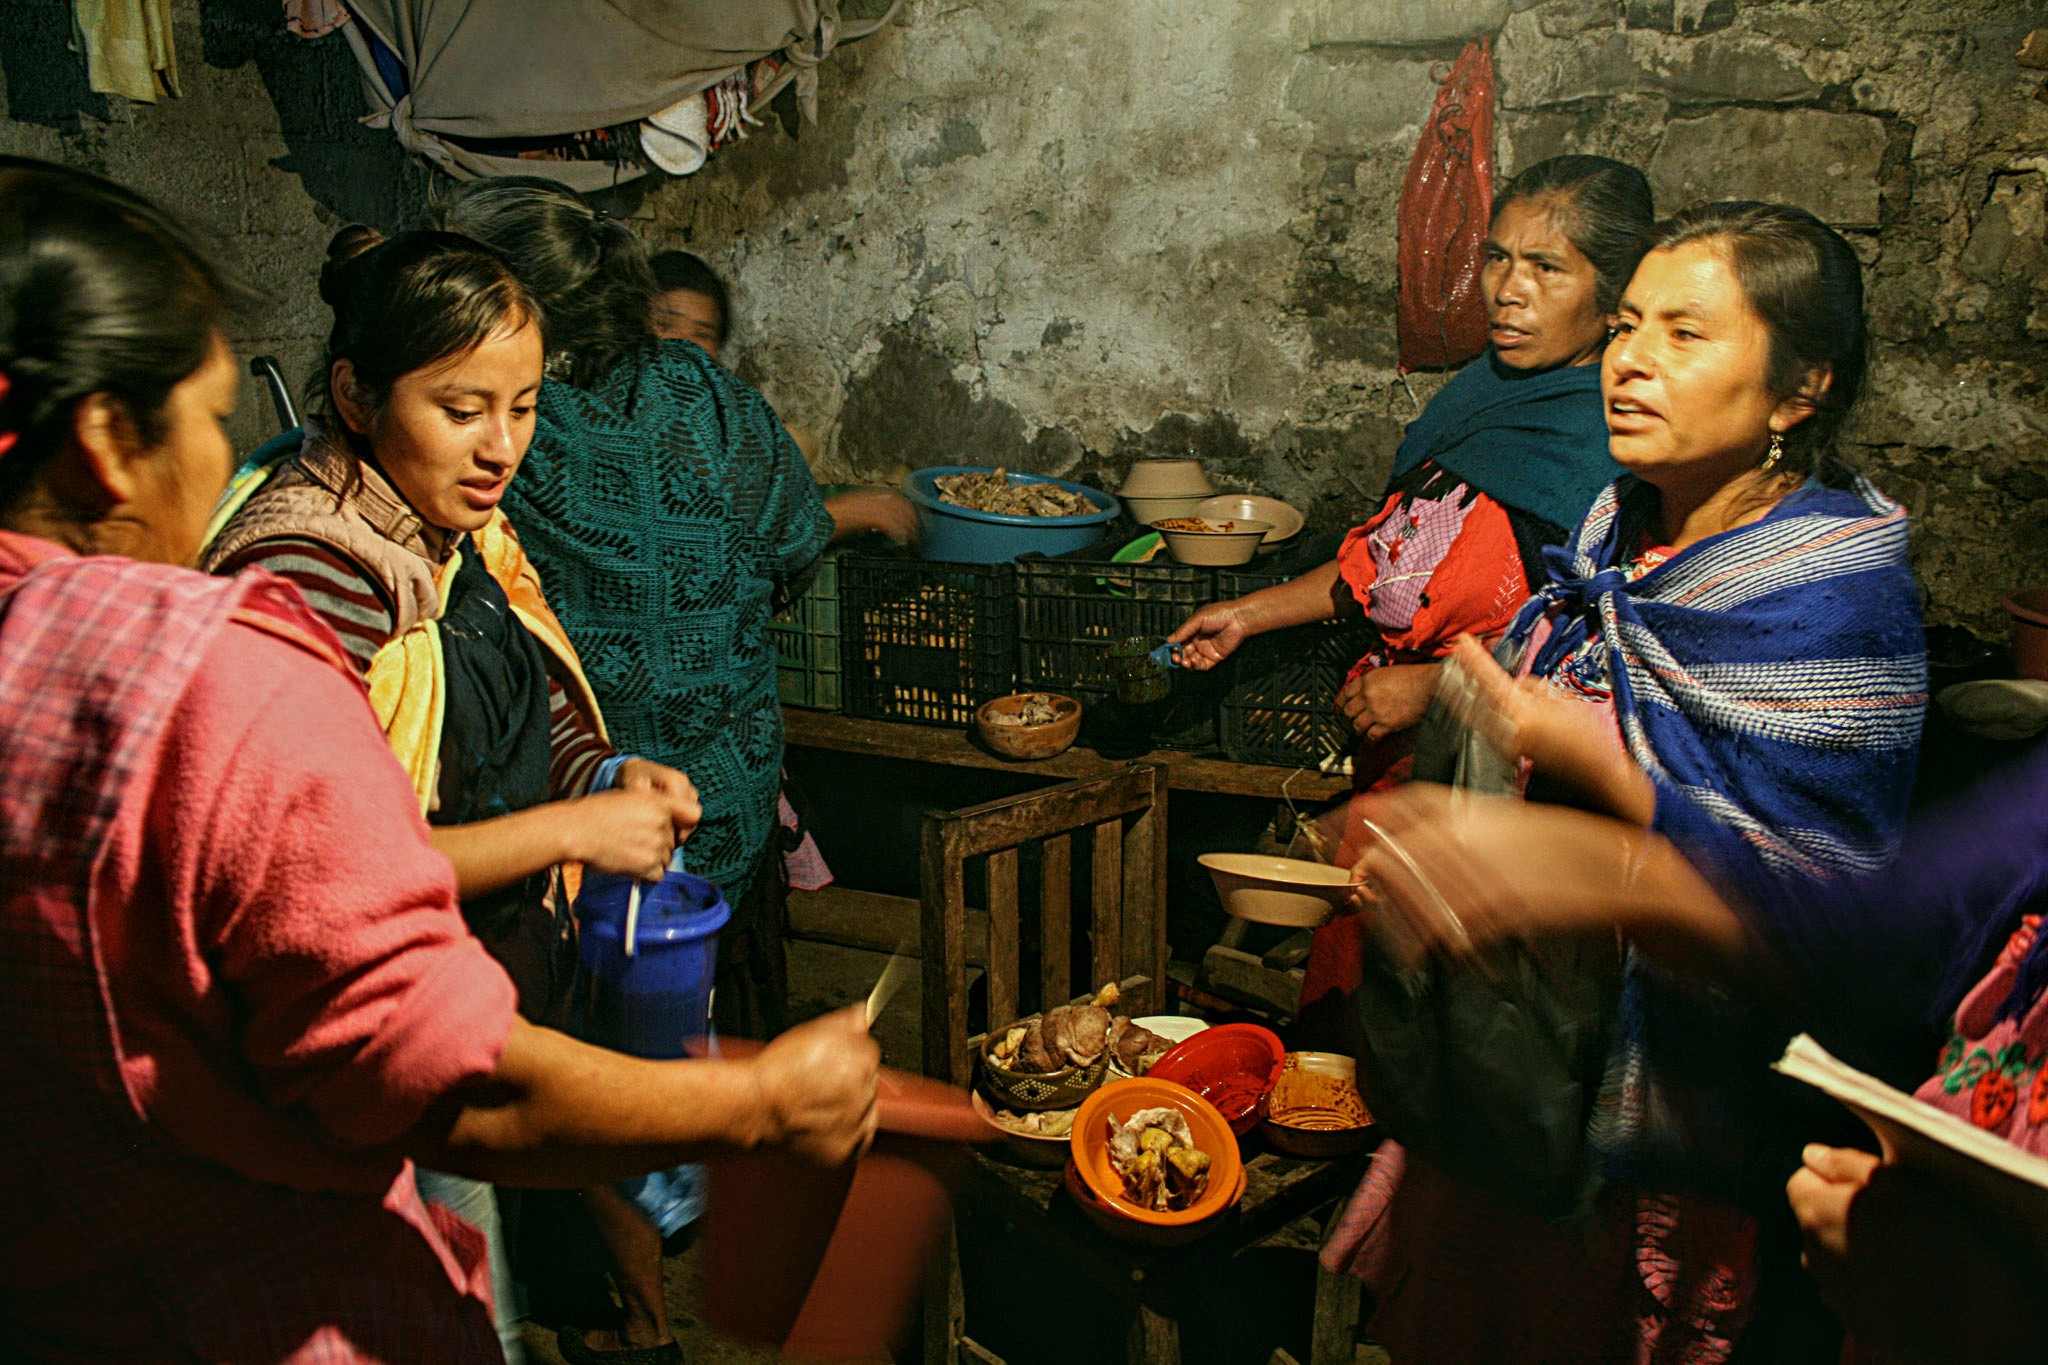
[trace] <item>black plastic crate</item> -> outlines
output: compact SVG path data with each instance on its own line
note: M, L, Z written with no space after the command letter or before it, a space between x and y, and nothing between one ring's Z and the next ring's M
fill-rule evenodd
M1015 575L1012 566L941 563L909 558L844 554L839 557L841 704L845 715L959 727L971 724L980 703L1015 690L1017 664Z
M1256 636L1242 644L1230 661L1228 681L1219 706L1220 747L1235 761L1318 767L1331 753L1350 754L1356 737L1335 707L1335 697L1348 671L1370 645L1370 633L1360 622L1332 622L1293 627ZM1287 580L1268 574L1221 571L1217 576L1219 597L1236 597Z
M1215 570L1161 561L1142 564L1115 564L1103 559L1065 557L1018 560L1018 687L1068 693L1101 713L1116 684L1108 647L1125 639L1140 638L1156 643L1176 629L1196 609L1218 599ZM1224 682L1213 674L1175 671L1170 696L1147 721L1155 746L1208 749L1217 743L1216 710Z

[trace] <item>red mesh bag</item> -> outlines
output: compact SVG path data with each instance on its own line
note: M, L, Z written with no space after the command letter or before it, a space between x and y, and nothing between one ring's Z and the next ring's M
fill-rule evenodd
M1494 80L1489 41L1481 39L1466 44L1440 88L1408 169L1401 197L1398 232L1399 290L1397 305L1400 371L1457 366L1484 350L1488 337L1487 314L1479 282L1491 204Z

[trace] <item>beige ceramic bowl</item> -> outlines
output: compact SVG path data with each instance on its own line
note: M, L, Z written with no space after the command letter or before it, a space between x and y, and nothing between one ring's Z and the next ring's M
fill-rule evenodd
M1197 492L1185 495L1159 496L1132 496L1120 493L1119 498L1134 521L1141 525L1148 525L1156 520L1192 515L1199 506L1210 498L1209 494Z
M1077 700L1061 694L1045 692L1013 694L991 700L977 710L976 729L990 749L1004 757L1020 761L1038 760L1053 757L1069 748L1077 735L1083 708ZM1026 725L1000 723L995 717L1000 714L1014 714L1033 696L1045 696L1057 714L1052 721Z
M1230 493L1201 500L1187 515L1218 520L1259 520L1271 523L1271 527L1264 535L1262 544L1269 547L1290 539L1302 529L1305 519L1302 513L1282 500L1261 495Z
M1144 459L1136 462L1118 490L1118 498L1205 498L1216 492L1198 460L1190 458L1173 459Z
M1003 1134L1002 1146L1021 1163L1036 1167L1057 1168L1066 1165L1071 1153L1070 1136L1049 1136L1013 1127L998 1117L995 1109L979 1090L970 1091L971 1102L975 1111Z
M1160 532L1172 557L1181 564L1201 566L1231 566L1247 563L1253 558L1271 524L1263 520L1196 518L1211 529L1197 531L1173 529L1165 520L1152 523L1152 528Z
M1327 920L1349 899L1354 886L1349 870L1325 864L1256 854L1213 853L1201 855L1197 861L1207 868L1226 911L1236 918L1297 928L1317 926Z

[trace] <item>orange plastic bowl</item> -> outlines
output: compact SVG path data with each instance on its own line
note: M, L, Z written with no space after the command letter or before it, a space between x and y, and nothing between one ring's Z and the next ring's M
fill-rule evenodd
M1078 1110L1071 1140L1072 1161L1084 1184L1104 1208L1130 1221L1155 1227L1168 1228L1200 1223L1234 1205L1243 1192L1244 1174L1235 1133L1214 1106L1187 1087L1148 1076L1110 1082L1091 1094ZM1196 1148L1207 1153L1211 1161L1208 1185L1203 1195L1185 1210L1161 1212L1142 1207L1125 1196L1122 1180L1109 1160L1110 1125L1121 1123L1140 1110L1155 1107L1176 1108L1186 1117Z
M1212 1103L1236 1135L1243 1135L1258 1123L1260 1103L1278 1079L1285 1062L1286 1048L1275 1032L1255 1024L1227 1024L1203 1030L1175 1046L1148 1070L1148 1076L1184 1085Z

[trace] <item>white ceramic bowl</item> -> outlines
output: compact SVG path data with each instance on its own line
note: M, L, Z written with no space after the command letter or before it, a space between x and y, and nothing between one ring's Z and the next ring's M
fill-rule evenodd
M1208 869L1225 910L1236 918L1297 928L1319 926L1348 901L1354 887L1349 870L1325 864L1256 854L1214 853L1201 855L1197 860Z
M1232 566L1247 563L1253 558L1271 525L1263 520L1196 518L1207 530L1175 529L1170 522L1190 518L1176 518L1152 522L1152 528L1161 532L1170 555L1180 564L1201 566Z
M1208 497L1216 492L1198 459L1189 458L1137 460L1121 486L1119 496L1133 496L1141 498L1180 497Z
M1302 529L1305 519L1301 512L1280 499L1260 495L1228 493L1201 500L1187 515L1219 520L1262 520L1272 524L1261 543L1271 546L1290 539Z

